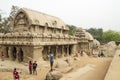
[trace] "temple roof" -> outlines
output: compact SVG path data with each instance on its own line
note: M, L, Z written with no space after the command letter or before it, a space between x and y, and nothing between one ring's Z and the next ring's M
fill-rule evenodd
M87 32L85 32L85 38L89 40L94 40L93 36L89 33Z
M75 34L77 37L84 38L88 40L94 40L93 36L92 35L81 28L79 28L76 30L76 34Z
M94 39L93 42L93 47L95 47L100 46L100 42L98 40Z
M69 29L66 25L60 18L53 16L40 12L33 10L25 8L21 8L18 12L15 17L20 13L22 12L25 13L28 18L30 26L31 25L36 25L45 26L58 28L62 29L61 28L65 30L69 30Z

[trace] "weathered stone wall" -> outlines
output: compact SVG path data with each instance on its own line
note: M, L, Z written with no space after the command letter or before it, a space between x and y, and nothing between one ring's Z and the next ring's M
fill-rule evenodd
M42 56L43 46L34 46L33 49L33 60L43 59Z

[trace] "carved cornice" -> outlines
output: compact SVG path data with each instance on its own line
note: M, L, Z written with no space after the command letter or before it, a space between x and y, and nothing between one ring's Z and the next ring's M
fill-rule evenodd
M0 44L9 45L58 45L62 44L60 45L65 44L73 44L77 43L77 41L76 37L67 35L62 35L56 34L58 35L54 34L55 35L51 34L52 35L48 34L40 34L36 33L24 32L22 33L16 32L12 33L9 33L1 35L0 36Z

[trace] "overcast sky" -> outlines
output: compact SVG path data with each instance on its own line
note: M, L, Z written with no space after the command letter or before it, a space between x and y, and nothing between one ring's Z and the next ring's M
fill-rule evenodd
M0 9L4 12L6 12L7 13L3 15L9 15L12 4L13 5L17 6L22 7L30 8L38 11L46 13L50 15L56 16L60 18L67 24L75 25L75 26L84 28L84 29L92 27L97 28L103 28L105 30L110 30L108 29L120 31L120 0L0 0Z

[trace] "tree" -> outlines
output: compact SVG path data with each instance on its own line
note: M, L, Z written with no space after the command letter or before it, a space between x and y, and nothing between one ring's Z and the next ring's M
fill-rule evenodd
M14 17L20 8L18 6L14 6L14 4L11 9L10 16L9 14L9 19L12 21Z
M4 32L3 27L3 21L2 14L2 10L0 10L0 33L3 32Z
M67 25L69 28L69 35L74 35L76 31L76 26L72 25Z
M0 13L0 28L2 25L2 17Z
M2 21L2 17L0 13L0 23Z
M87 32L91 33L92 36L96 39L101 42L102 41L101 38L102 40L103 29L101 28L95 29L97 28L89 28L91 29L86 29Z
M16 6L12 6L11 11L9 17L4 17L3 19L1 13L0 16L0 32L5 33L7 33L11 31L10 27L11 29L11 22L12 22L14 17L18 11L19 9L20 8Z
M118 32L111 30L107 30L109 31L104 32L102 36L102 42L106 43L110 41L120 41L120 32Z

